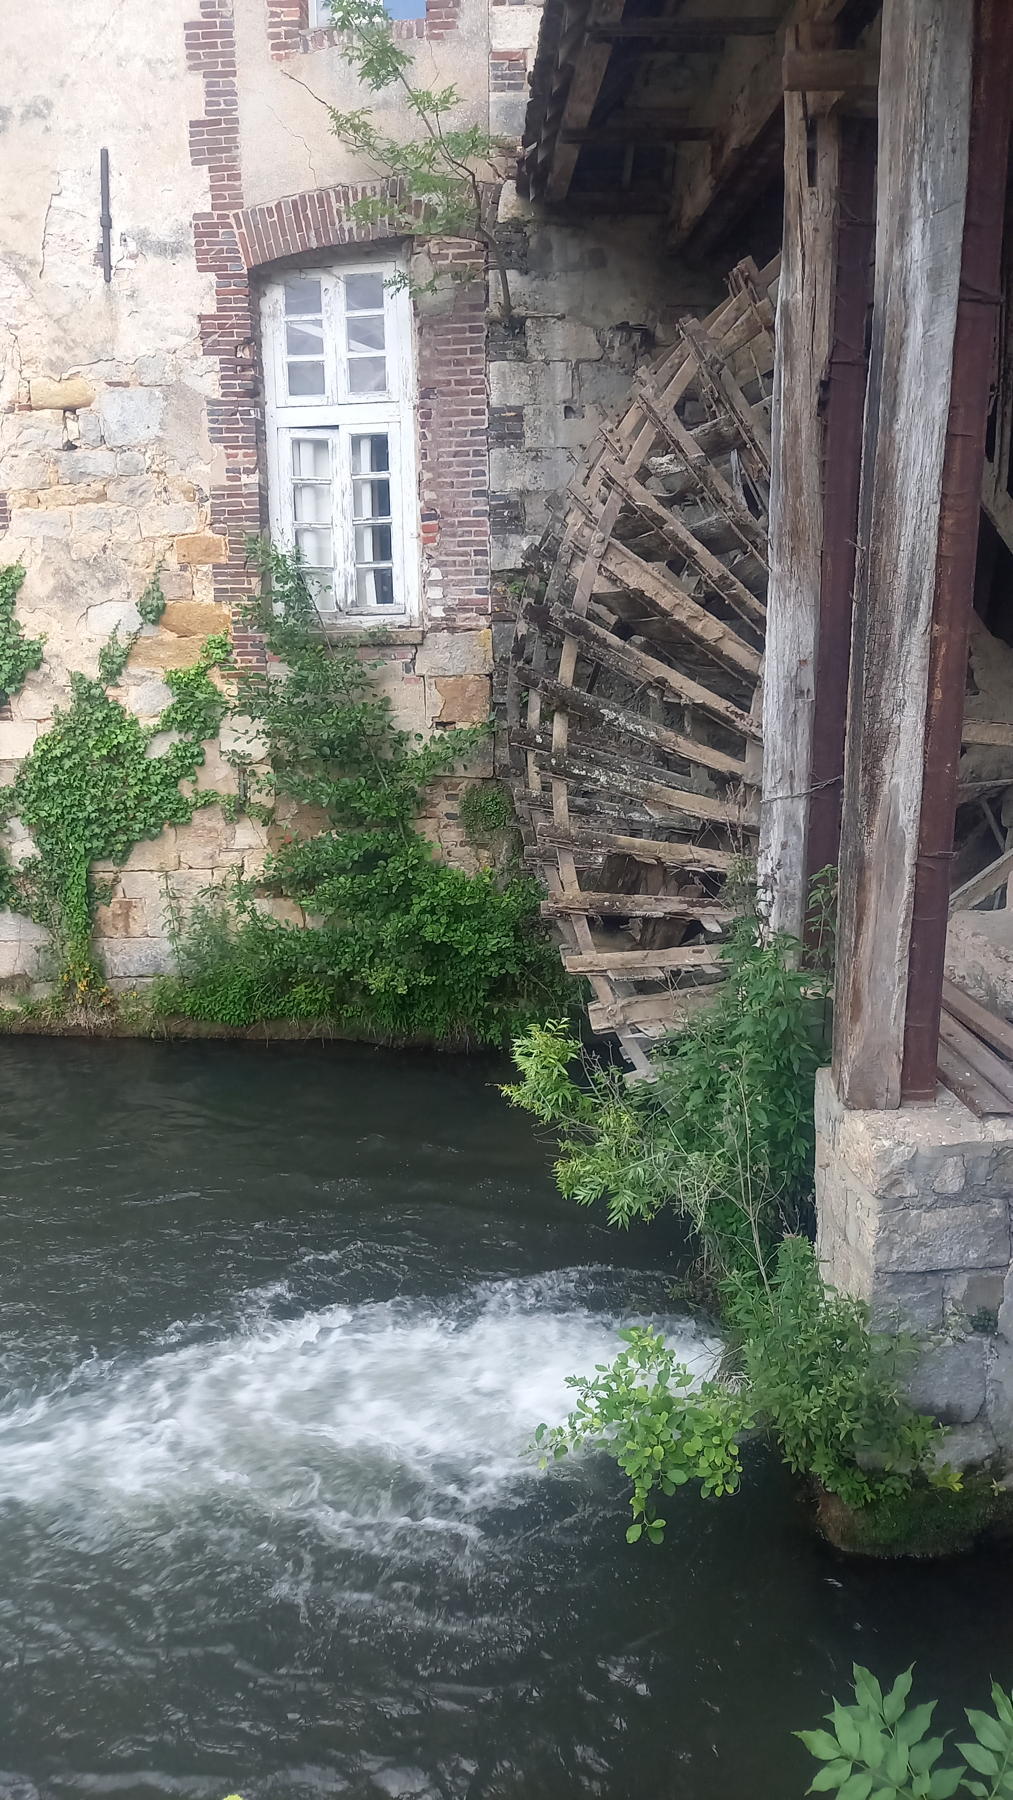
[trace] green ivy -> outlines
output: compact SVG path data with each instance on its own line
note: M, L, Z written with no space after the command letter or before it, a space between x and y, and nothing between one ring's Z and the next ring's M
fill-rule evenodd
M185 792L179 784L193 779L205 759L204 741L217 733L228 704L209 674L227 650L227 639L210 638L195 666L164 674L174 698L155 725L148 728L107 693L104 679L72 674L70 707L56 712L51 729L39 738L9 787L0 792L0 818L18 817L33 837L37 853L16 868L7 862L0 873L2 902L49 927L57 947L63 989L82 1002L105 985L94 961L91 938L97 894L90 872L98 860L123 861L137 841L157 837L166 825L188 823L196 809L219 798L212 792ZM158 732L177 731L179 739L160 755L151 755L151 741Z
M43 657L43 639L33 640L25 637L16 616L16 601L25 579L25 570L21 563L0 568L0 693L11 697L19 692L28 673L40 667Z
M251 623L264 634L274 665L240 672L235 707L266 743L268 768L240 767L247 809L268 817L280 801L316 809L320 823L311 835L299 835L296 824L267 860L262 888L296 902L320 923L310 927L285 925L270 916L242 882L211 893L176 929L178 976L157 985L154 1002L161 1012L243 1026L277 1018L336 1024L383 1038L502 1043L518 1025L570 999L557 954L539 925L537 887L530 880L485 872L472 876L440 863L415 825L428 785L476 750L482 729L441 733L426 743L395 726L390 701L376 688L376 666L352 644L327 642L297 562L268 549L262 552L265 595L251 609Z
M475 782L466 788L460 797L459 814L461 825L470 842L477 845L487 845L498 837L516 827L516 817L509 791L502 783L495 781Z

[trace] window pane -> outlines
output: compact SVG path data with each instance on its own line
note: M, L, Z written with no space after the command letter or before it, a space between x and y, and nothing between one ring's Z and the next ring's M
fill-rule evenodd
M325 394L325 375L323 362L288 362L288 388L290 396L321 396Z
M356 604L358 610L368 610L380 607L394 607L395 601L393 574L390 569L356 569Z
M330 470L329 444L324 439L303 439L297 438L292 440L292 468L294 477L325 479L330 479Z
M318 357L322 356L323 336L322 324L307 320L298 324L287 323L286 333L288 354L296 356L311 356Z
M355 560L357 565L376 562L389 562L392 557L392 530L390 524L369 524L355 526Z
M427 15L426 0L384 0L384 9L391 18L396 20L425 19Z
M331 489L329 481L310 484L296 483L293 490L294 500L294 516L297 521L329 523L331 515Z
M384 320L382 315L357 315L349 318L347 322L347 340L349 353L375 351L385 349Z
M362 358L349 358L348 369L349 391L356 394L379 393L386 393L386 362L384 358Z
M288 316L320 315L322 310L321 293L321 284L319 279L303 278L293 278L285 281L285 311Z
M388 481L366 481L356 478L353 482L353 515L356 520L390 519L391 515L391 489Z
M387 434L375 434L352 437L352 468L354 473L386 472L389 468L389 446Z
M350 312L371 311L383 311L384 283L382 274L348 275L345 279L346 311Z
M330 530L313 527L297 527L295 535L297 545L303 561L309 569L333 568L332 539Z

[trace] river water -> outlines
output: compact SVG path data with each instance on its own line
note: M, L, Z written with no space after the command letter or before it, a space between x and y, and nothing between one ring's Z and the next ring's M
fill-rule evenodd
M367 1050L3 1041L0 1480L0 1800L88 1796L316 1800L323 1795L452 1800L743 1800L788 1800L808 1783L807 1758L788 1733L814 1723L856 1657L889 1676L917 1657L920 1688L947 1708L983 1702L988 1674L1013 1683L1011 1562L985 1558L945 1567L870 1568L840 1560L815 1542L780 1470L751 1452L745 1493L730 1501L673 1500L665 1549L626 1548L623 1484L601 1459L575 1459L541 1474L526 1448L535 1425L566 1413L565 1377L610 1357L624 1321L658 1319L702 1370L714 1344L672 1307L674 1243L662 1226L620 1237L555 1194L547 1148L497 1094L493 1062L395 1057Z

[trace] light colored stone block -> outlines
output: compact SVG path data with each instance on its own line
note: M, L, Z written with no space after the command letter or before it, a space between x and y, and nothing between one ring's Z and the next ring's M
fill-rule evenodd
M87 608L85 620L87 632L99 638L107 639L115 629L125 636L140 626L140 616L133 602L115 601L106 601Z
M491 708L491 682L489 676L477 675L436 677L426 684L430 694L429 709L431 717L440 722L464 726L484 723L489 719Z
M177 669L191 666L199 660L203 639L198 637L181 637L168 632L160 632L156 635L140 637L131 650L127 666L131 670Z
M150 680L129 684L127 688L127 705L142 719L154 719L161 715L172 699L171 690L160 680Z
M556 318L531 318L526 325L526 339L530 358L548 362L558 360L571 363L597 361L602 357L602 346L592 328L561 316Z
M95 398L95 391L90 382L79 376L73 376L61 379L41 377L29 379L29 404L33 410L74 410L92 405Z
M19 760L30 754L38 735L38 722L29 720L15 720L11 721L0 721L0 760Z
M916 1410L929 1413L948 1424L968 1423L976 1418L984 1406L986 1398L986 1379L984 1338L973 1334L965 1339L939 1345L926 1351L921 1357L908 1385L909 1397Z
M985 1201L974 1205L930 1208L909 1207L881 1215L874 1251L877 1268L887 1271L908 1272L988 1269L1008 1265L1010 1253L1010 1227L1007 1207L998 1202Z
M490 674L492 669L492 630L486 630L457 632L434 629L429 631L416 653L414 666L416 675L435 676Z
M167 602L160 621L161 630L185 637L197 636L202 639L209 635L228 631L230 622L228 608L221 604L184 599Z
M112 447L129 447L152 442L158 438L162 430L165 413L165 395L159 388L110 388L103 393L97 409L105 442Z
M173 963L170 946L163 938L146 936L125 938L96 937L96 948L104 969L111 979L130 979L137 977L152 977L171 972Z

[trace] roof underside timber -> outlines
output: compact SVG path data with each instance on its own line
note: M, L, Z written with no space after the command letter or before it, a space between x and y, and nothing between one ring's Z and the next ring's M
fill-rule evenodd
M718 247L757 200L780 181L782 151L782 55L786 28L796 24L836 27L841 44L853 43L879 11L879 0L546 0L534 67L524 136L523 171L530 193L549 207L655 213L665 218L668 247L705 253Z

